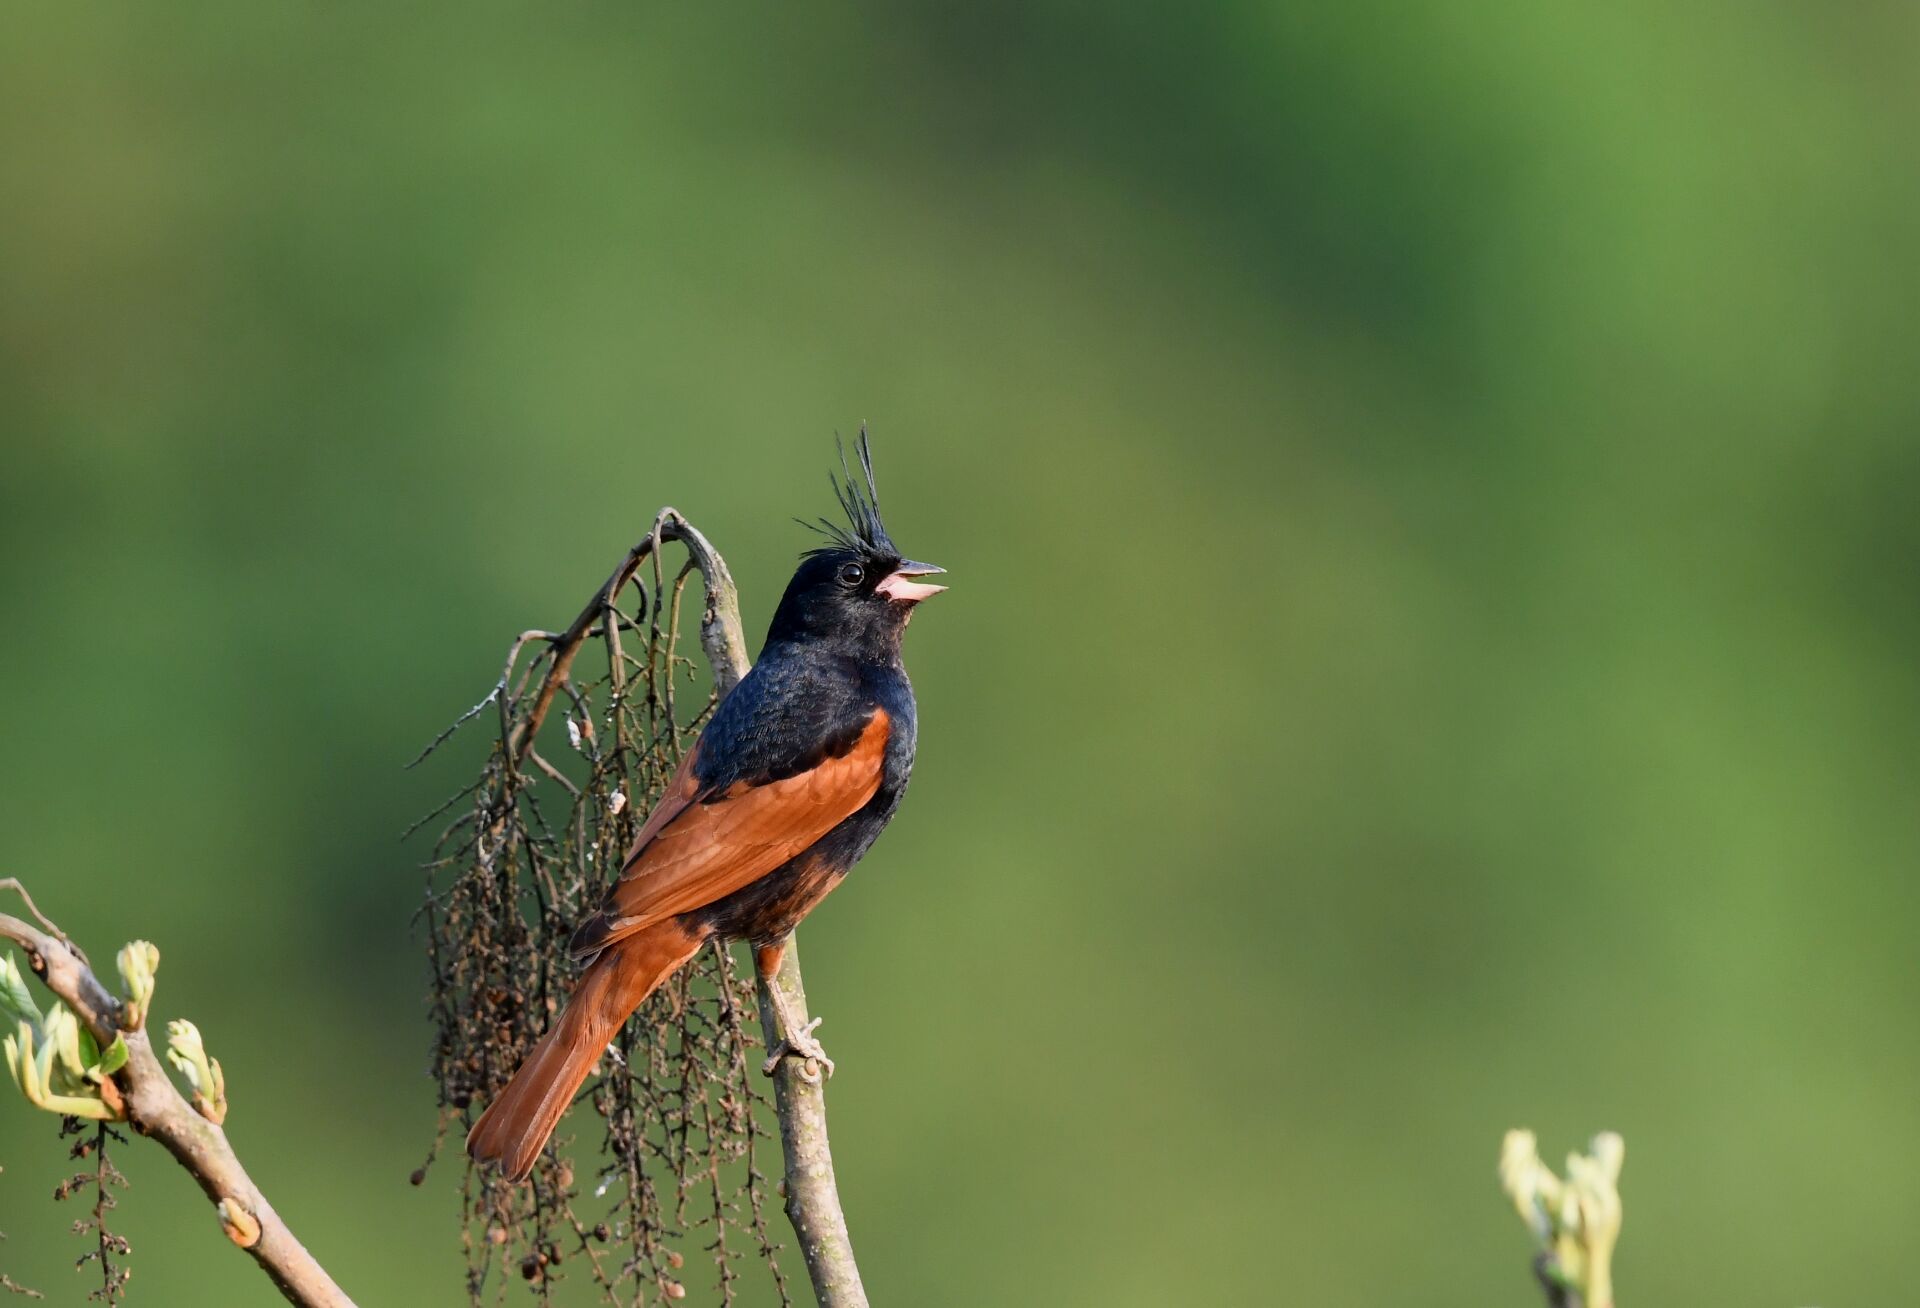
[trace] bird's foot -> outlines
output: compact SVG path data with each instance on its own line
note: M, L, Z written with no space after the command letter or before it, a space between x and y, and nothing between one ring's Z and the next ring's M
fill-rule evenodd
M771 1077L783 1058L791 1056L803 1060L798 1074L811 1085L821 1082L821 1067L827 1077L832 1077L836 1066L812 1033L824 1020L816 1016L802 1028L796 1030L790 1029L770 1052L763 1065L763 1074Z

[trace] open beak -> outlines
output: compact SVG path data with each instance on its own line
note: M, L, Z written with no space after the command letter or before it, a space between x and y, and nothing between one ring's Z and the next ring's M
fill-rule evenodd
M876 592L896 601L907 603L917 603L948 588L942 585L916 582L914 578L945 573L945 569L926 563L905 561L876 585Z

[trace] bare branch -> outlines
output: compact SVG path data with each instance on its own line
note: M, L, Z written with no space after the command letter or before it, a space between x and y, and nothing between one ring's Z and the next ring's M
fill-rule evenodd
M820 1308L865 1308L868 1302L853 1253L838 1190L826 1124L823 1077L808 1078L801 1058L782 1058L774 1072L777 1117L780 1123L785 1163L785 1209L799 1239ZM790 935L785 943L782 963L772 983L783 992L790 1010L804 1023L807 1010L795 939ZM774 999L764 979L757 994L766 1045L774 1049L781 1038Z
M26 949L30 967L43 983L86 1024L103 1049L121 1036L129 1053L126 1064L115 1076L129 1123L138 1133L158 1140L195 1179L219 1212L230 1234L234 1228L226 1214L243 1213L252 1220L245 1228L254 1238L244 1246L291 1303L316 1308L352 1308L352 1302L293 1235L246 1173L222 1129L199 1114L180 1094L157 1058L144 1027L130 1030L121 1026L126 1007L105 987L58 930L35 910L46 931L10 915L0 914L0 936Z
M798 1237L820 1308L866 1308L867 1302L837 1189L825 1115L825 1077L807 1078L803 1059L781 1058L774 1071L776 1111L781 1128L785 1166L785 1209ZM717 552L690 526L680 523L689 547L706 580L707 603L700 636L721 694L736 684L749 670L734 584ZM803 1023L808 1015L796 941L790 934L784 945L782 963L771 984L780 989L785 1009ZM777 1017L780 1005L764 977L759 983L758 998L765 1043L769 1050L778 1048L784 1036Z
M507 743L509 756L516 761L524 758L573 662L593 628L641 566L666 541L683 541L706 583L707 600L701 623L701 643L714 669L717 694L725 695L749 667L734 585L726 564L706 539L671 506L660 509L652 530L631 548L619 566L564 632L552 638L552 663L525 717L513 727Z

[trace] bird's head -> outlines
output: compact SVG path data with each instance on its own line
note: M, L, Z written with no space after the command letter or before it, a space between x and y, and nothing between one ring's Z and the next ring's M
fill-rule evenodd
M947 588L921 580L945 569L905 558L891 540L880 517L867 433L863 427L855 445L862 478L856 482L841 450L842 479L829 478L849 524L844 528L827 520L804 524L824 535L829 543L805 553L777 609L768 636L768 643L809 640L845 645L866 657L896 654L902 633L918 603Z

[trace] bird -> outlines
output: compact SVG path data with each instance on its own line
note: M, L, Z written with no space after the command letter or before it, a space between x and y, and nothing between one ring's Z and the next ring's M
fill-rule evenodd
M777 973L788 936L868 851L901 805L913 767L917 741L916 698L902 661L902 637L919 604L947 587L923 580L946 570L902 556L882 521L868 438L864 427L856 442L859 482L840 451L841 477L828 476L848 524L809 523L827 542L804 553L774 613L758 661L717 705L642 826L599 908L571 935L570 954L584 967L562 1012L472 1127L465 1144L470 1158L515 1183L524 1180L597 1059L638 1006L710 941L747 941L762 979ZM821 1019L802 1025L780 988L771 986L781 1038L765 1065L769 1073L784 1055L814 1060L831 1075L833 1065L813 1033Z

